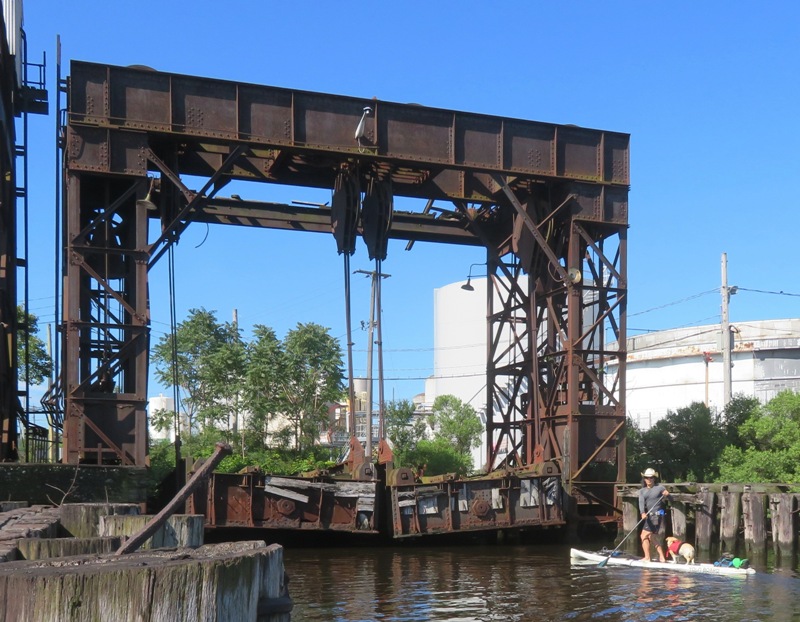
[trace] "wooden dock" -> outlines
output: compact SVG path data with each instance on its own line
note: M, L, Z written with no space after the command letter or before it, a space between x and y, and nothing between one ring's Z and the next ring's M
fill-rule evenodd
M791 565L795 559L798 551L798 515L800 503L800 486L784 484L731 484L661 483L669 490L667 535L672 535L684 541L692 542L700 555L731 553L752 559L766 559L771 547L778 565ZM627 534L636 527L640 520L638 505L638 486L624 485L616 489L623 503L623 532ZM637 547L639 542L632 540Z

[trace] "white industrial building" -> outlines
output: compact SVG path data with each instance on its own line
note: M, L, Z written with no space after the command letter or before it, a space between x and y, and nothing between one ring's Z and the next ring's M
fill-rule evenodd
M711 409L720 412L724 405L723 359L721 347L721 326L717 324L655 332L628 338L626 407L628 415L644 430L668 413L695 402L707 403ZM764 404L785 389L800 391L800 318L741 322L732 324L733 344L731 356L731 382L733 395L742 394L755 397Z
M717 412L723 409L723 365L719 324L655 332L628 338L626 409L632 419L645 430L666 414L695 402L704 402ZM464 291L462 281L434 290L434 373L426 382L424 402L430 406L438 395L452 394L484 414L486 401L485 370L486 346L486 278L470 280L475 291ZM800 319L751 321L731 324L734 339L731 360L732 394L752 395L764 403L785 389L800 391ZM476 465L480 464L485 454L476 452ZM616 366L609 366L608 374L616 374Z

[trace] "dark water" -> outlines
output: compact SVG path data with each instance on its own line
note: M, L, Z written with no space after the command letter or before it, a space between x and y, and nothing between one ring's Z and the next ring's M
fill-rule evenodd
M457 622L581 620L671 621L680 620L759 621L800 620L800 575L795 571L756 567L758 574L745 577L719 577L707 575L681 575L619 567L571 566L568 546L514 546L414 547L337 549L285 549L285 565L290 578L289 590L295 603L292 622L452 621Z

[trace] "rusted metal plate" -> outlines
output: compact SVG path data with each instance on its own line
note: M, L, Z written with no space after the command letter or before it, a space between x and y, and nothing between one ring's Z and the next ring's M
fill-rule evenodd
M489 530L564 526L565 512L562 506L560 474L555 464L547 462L518 472L508 471L481 478L424 483L411 481L409 477L392 477L388 488L392 521L392 534L394 538Z
M370 534L378 533L375 516L377 488L376 482L313 478L273 476L258 473L232 474L213 473L209 480L208 485L190 498L189 507L192 511L205 514L207 528L246 527L298 530L337 531Z

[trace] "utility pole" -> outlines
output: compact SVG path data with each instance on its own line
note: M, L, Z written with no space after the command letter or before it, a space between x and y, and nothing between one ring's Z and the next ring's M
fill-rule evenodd
M371 278L370 311L368 329L367 372L366 436L365 451L367 463L372 463L372 415L373 381L372 373L373 369L373 347L374 343L373 330L377 325L379 337L379 383L380 399L379 412L381 419L378 429L383 430L383 375L381 333L380 284L380 279L390 277L391 275L381 273L380 270L372 271L357 270L353 273L365 274Z
M733 340L729 322L729 308L730 296L736 293L737 287L728 287L727 276L727 254L723 252L721 263L721 274L722 278L721 291L722 304L721 309L721 347L723 358L723 406L726 408L732 397L732 345Z

